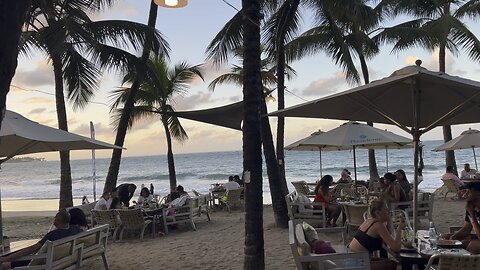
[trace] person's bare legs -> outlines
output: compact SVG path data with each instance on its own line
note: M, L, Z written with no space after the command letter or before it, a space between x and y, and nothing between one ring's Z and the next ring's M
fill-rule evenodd
M467 247L467 251L471 252L473 254L480 254L480 240L471 240Z

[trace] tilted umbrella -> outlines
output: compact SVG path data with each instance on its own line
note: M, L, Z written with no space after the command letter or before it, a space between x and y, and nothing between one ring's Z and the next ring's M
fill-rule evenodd
M404 145L412 142L410 139L397 135L391 132L369 126L369 125L351 121L341 125L338 127L326 132L323 132L305 139L304 141L299 143L300 146L307 147L311 147L328 148L333 149L338 148L338 150L353 149L354 169L354 178L357 182L356 161L356 148L380 147Z
M480 130L470 129L461 133L461 135L433 149L433 151L442 151L462 149L466 149L470 148L472 149L475 162L476 169L478 170L475 149L476 147L480 147Z
M480 82L446 74L442 72L434 72L421 67L421 61L418 60L414 66L409 66L393 72L391 76L346 91L274 112L269 115L279 116L317 118L364 121L377 123L394 124L412 135L414 147L414 202L413 206L414 214L414 229L417 230L417 208L419 151L420 136L438 126L474 123L480 122Z
M4 118L1 124L0 133L0 158L0 164L17 155L45 152L68 150L95 149L122 149L122 147L100 141L40 124L24 117L17 113L7 110ZM3 248L3 228L1 220L1 196L0 198L0 240Z

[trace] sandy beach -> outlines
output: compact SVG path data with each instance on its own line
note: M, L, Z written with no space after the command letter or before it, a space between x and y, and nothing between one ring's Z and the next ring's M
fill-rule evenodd
M112 269L215 269L243 269L244 228L244 213L238 210L231 213L218 211L212 213L210 223L205 216L196 218L197 231L192 231L185 224L166 236L152 238L150 234L142 241L135 239L129 239L122 242L109 243L107 254ZM271 206L264 206L264 228L266 269L291 269L295 268L288 241L288 229L275 228L272 210ZM25 239L40 238L48 229L52 221L53 211L44 212L38 211L23 212L19 211L5 211L4 216L4 231L13 241ZM436 197L434 208L434 221L437 228L440 232L448 232L448 226L459 225L463 224L464 206L465 202ZM103 265L100 258L89 262L83 269L102 269ZM428 224L422 222L421 226L425 228Z

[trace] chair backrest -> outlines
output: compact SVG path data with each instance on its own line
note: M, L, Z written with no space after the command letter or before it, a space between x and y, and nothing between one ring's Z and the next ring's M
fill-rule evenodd
M118 218L118 214L117 210L91 210L92 215L95 220L97 224L101 225L104 224L108 224L110 225L110 229L114 229L121 225Z
M364 204L342 204L342 207L344 211L346 218L348 224L351 225L355 226L359 226L363 223L364 219L364 213L369 210L368 209L368 205Z
M446 185L450 192L455 192L456 194L459 190L458 186L455 184L454 180L450 179L445 179L447 180L443 180L445 185Z
M355 196L355 191L351 184L337 184L333 190L332 191L333 195L337 197L340 197L342 193L342 189L344 195Z
M227 190L226 197L226 204L233 205L239 203L240 201L241 194L243 190L243 188L239 188L237 189L231 190Z
M368 193L368 189L364 186L357 186L356 189L357 194L360 196L366 196Z
M404 210L396 209L392 210L390 210L389 213L391 221L392 221L389 230L391 230L393 232L396 227L397 227L401 220L402 219L404 219L406 224L406 230L409 231L413 231L408 215Z
M297 192L296 191L292 191L292 192L286 195L285 198L287 206L288 215L291 220L294 218L294 209L296 213L298 210L298 205L295 210L294 208L293 210L293 205L292 205L295 201L297 196Z
M439 258L438 265L436 268L438 270L475 270L480 269L480 255L470 255L447 253L439 253L441 254L436 254L431 257L428 262L426 269L431 269L432 265L435 260Z
M142 212L142 210L137 208L138 209L121 209L117 210L119 214L122 224L126 229L130 229L143 228L143 227L145 223L144 216Z
M295 189L299 194L310 195L313 193L310 190L310 189L305 181L293 181L291 182Z

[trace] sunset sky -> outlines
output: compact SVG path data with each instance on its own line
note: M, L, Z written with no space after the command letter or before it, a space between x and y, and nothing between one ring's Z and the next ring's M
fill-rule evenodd
M204 63L206 57L205 50L208 44L225 23L237 12L221 0L190 0L187 7L180 9L168 9L159 7L156 28L164 34L171 47L171 65L185 60L192 65ZM29 57L20 56L19 63L7 100L7 108L23 115L30 119L57 128L53 82L53 73L50 63L43 55L37 54ZM346 84L343 74L328 56L320 53L316 56L290 64L298 72L296 77L286 82L287 89L299 97L286 93L286 107L349 89L355 86ZM70 131L89 137L89 120L94 122L98 139L113 143L115 135L109 113L109 105L111 101L111 92L120 86L121 74L105 72L101 85L91 104L81 111L73 111L71 105L67 105ZM242 144L241 132L237 131L182 119L181 121L190 139L182 144L174 143L174 153L204 152L234 150L241 150ZM186 95L176 98L175 109L180 110L204 109L228 104L242 99L241 88L233 85L222 85L213 92L206 87L216 76L228 72L230 65L215 69L210 63L206 63L204 68L205 82L195 81L191 89ZM127 134L123 156L157 155L166 153L165 135L158 119L153 118L137 123ZM433 70L438 70L437 53L418 49L413 49L397 54L391 54L391 45L382 47L382 52L369 62L371 80L376 80L388 76L395 70L414 63L416 59L422 59L424 67ZM120 1L115 7L104 13L94 15L95 20L110 19L118 19L135 21L146 23L148 15L149 1L143 0ZM337 126L344 121L321 120L287 119L285 137L286 145L319 129L328 130ZM458 56L447 55L447 73L480 81L480 65L469 59L462 49ZM423 140L442 139L441 129L437 128L423 136ZM479 129L479 125L453 126L453 137L470 127ZM75 151L71 154L73 159L90 157L90 151ZM478 23L467 22L471 30L480 38L480 27ZM303 30L310 28L312 19L304 13ZM408 137L406 133L392 126L378 126ZM50 160L58 159L58 153L36 154ZM111 151L97 151L97 157L111 157ZM227 0L237 8L241 8L241 0ZM276 103L269 103L268 108L270 112L276 110ZM275 132L276 118L270 119ZM392 106L402 106L392 101Z

